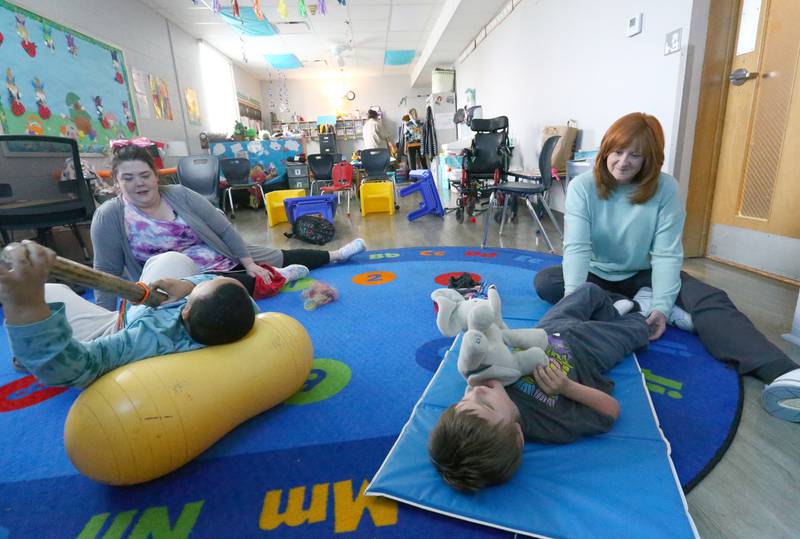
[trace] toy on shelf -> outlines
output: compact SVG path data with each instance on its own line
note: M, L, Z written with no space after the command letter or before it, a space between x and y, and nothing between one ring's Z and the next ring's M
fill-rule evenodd
M314 310L318 307L338 299L339 295L337 290L330 285L321 281L314 281L308 289L304 290L301 294L301 298L305 301L304 306L305 310Z

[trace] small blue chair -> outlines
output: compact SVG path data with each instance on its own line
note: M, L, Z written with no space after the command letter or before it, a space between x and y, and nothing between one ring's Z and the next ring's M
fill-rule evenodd
M293 224L296 219L303 215L316 214L320 214L327 220L333 223L337 205L337 195L319 195L313 196L288 198L283 201L289 223Z
M431 170L420 169L422 170L413 170L409 173L409 177L415 182L400 190L400 196L404 197L414 192L419 192L422 198L419 204L419 209L409 213L407 217L409 221L413 221L418 218L429 213L442 217L445 213Z

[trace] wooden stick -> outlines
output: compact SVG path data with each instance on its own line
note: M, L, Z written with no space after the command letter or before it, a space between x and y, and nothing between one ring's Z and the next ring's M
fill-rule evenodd
M167 294L158 290L151 290L149 296L140 285L94 269L57 255L55 264L51 270L50 274L64 281L89 287L106 292L113 293L135 303L141 303L153 307L157 306L167 299ZM2 255L2 260L7 266L10 262Z

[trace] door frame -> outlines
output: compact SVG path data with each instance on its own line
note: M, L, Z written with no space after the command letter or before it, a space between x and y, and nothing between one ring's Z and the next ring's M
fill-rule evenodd
M700 88L686 203L686 220L683 235L685 257L706 257L718 165L729 85L728 76L735 50L741 0L710 0L707 32Z

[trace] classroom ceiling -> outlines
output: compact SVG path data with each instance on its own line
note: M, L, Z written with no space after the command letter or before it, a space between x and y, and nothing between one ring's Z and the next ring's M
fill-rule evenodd
M260 7L265 17L277 30L276 35L261 37L242 36L211 9L213 0L140 0L194 37L205 40L260 80L278 72L267 62L266 55L294 54L303 64L302 68L281 70L289 78L323 78L343 69L349 76L377 76L393 74L408 74L414 86L430 83L430 72L435 66L452 64L467 44L508 0L346 0L344 7L336 0L325 0L326 14L320 13L318 0L305 0L307 17L298 15L298 0L285 0L287 18L279 14L279 0L260 0ZM384 60L386 51L414 51L414 61L405 65L385 65ZM252 8L254 0L238 0L239 8ZM231 7L231 0L219 0L223 10Z

